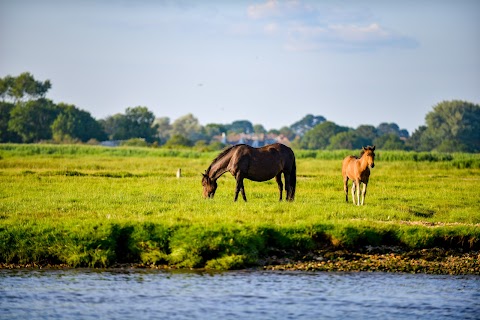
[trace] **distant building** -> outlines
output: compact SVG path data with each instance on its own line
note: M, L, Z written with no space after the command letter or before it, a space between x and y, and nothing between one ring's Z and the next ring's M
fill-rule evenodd
M123 141L124 140L109 140L107 141L103 141L99 143L101 146L112 147L116 147L120 146Z

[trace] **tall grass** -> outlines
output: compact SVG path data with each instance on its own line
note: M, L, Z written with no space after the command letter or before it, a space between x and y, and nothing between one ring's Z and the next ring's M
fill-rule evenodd
M155 157L170 157L193 158L198 158L207 156L208 152L202 152L191 149L175 149L157 148L135 147L108 147L100 146L78 145L53 145L31 144L0 144L0 153L3 157L14 156L31 156L35 155L50 156L92 156L97 155L123 157L144 157L148 156Z
M476 166L464 167L451 165L455 161L478 161L478 155L453 154L451 159L431 161L385 159L381 151L372 172L365 207L357 207L344 201L341 173L341 159L346 152L335 152L336 158L306 157L303 151L296 151L298 181L296 199L294 203L278 202L277 184L273 181L261 183L245 181L245 188L249 202L233 202L234 180L228 173L220 178L215 200L206 200L201 197L201 174L216 154L182 149L172 157L171 150L139 148L110 148L83 146L0 145L0 262L15 263L65 263L72 266L107 266L120 262L134 262L148 264L167 264L179 267L238 268L254 264L260 258L271 253L291 250L303 252L327 245L351 248L367 245L399 245L408 248L427 248L435 246L446 246L478 249L480 244L480 206L476 187L480 181L480 170ZM182 179L174 177L178 168L182 168Z

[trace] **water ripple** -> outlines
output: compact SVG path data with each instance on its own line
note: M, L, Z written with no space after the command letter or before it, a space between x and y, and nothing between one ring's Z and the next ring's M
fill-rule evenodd
M0 319L7 319L178 319L305 319L324 318L393 319L427 318L432 319L478 319L480 307L480 276L448 276L372 273L273 272L244 271L234 272L212 273L174 272L135 270L102 271L76 269L72 270L0 270Z

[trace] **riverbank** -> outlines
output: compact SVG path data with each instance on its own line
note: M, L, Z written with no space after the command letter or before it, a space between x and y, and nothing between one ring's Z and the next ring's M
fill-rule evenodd
M464 274L480 275L480 251L474 251L465 252L462 250L455 250L438 248L414 250L404 250L398 247L366 247L362 250L357 252L349 250L320 250L312 253L299 259L295 257L279 258L274 256L266 259L263 270L292 270L315 271L344 271L391 272L414 273L459 275Z
M480 275L480 251L468 251L437 248L416 250L405 250L399 247L374 247L368 246L357 251L331 248L314 251L304 254L292 252L278 252L278 255L272 255L258 260L257 265L248 269L271 271L307 271L330 272L388 272L411 273L457 275ZM175 266L137 263L123 263L113 265L107 268L94 268L107 270L128 269L186 270L206 271L206 268L179 268ZM22 264L0 263L0 269L70 269L71 267L65 264L41 264L36 263Z

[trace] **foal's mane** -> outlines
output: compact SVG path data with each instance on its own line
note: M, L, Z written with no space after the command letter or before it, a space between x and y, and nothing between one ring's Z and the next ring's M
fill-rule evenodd
M370 150L374 151L372 150L374 150L373 147L369 146L367 146L364 150L363 147L359 157L357 157L358 159L362 157L365 152L365 151Z
M231 151L234 147L238 146L239 145L235 145L231 146L222 151L212 162L211 164L206 171L207 175L208 174L213 164L217 162L218 160L222 158Z

